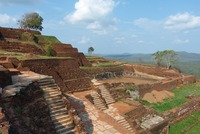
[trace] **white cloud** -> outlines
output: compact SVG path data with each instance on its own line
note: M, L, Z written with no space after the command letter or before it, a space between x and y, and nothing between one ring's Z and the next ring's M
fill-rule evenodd
M99 20L105 17L110 14L113 10L115 6L115 2L112 0L79 0L75 5L75 10L74 12L70 14L65 17L65 20L70 21L72 24L82 22L88 22Z
M167 29L171 30L176 31L186 30L196 28L200 28L200 16L196 16L191 14L187 12L185 13L179 13L175 15L169 16L167 20L166 20L164 24L164 28Z
M87 44L91 42L91 39L87 37L83 36L80 40L80 41L77 42L80 44Z
M188 39L183 40L179 39L177 39L173 42L176 44L186 44L190 42L190 40Z
M119 21L118 19L114 18L112 20L108 19L110 20L105 20L107 19L100 21L95 21L88 24L87 24L86 28L93 31L95 33L101 35L107 34L109 31L116 31L117 29L116 25Z
M10 16L6 14L0 14L0 19L1 17L0 21L0 25L13 24L17 22L15 18Z

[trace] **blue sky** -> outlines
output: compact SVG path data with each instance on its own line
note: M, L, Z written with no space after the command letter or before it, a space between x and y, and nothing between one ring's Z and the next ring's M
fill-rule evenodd
M33 12L38 12L44 19L43 26L44 28L42 33L46 35L55 35L61 42L71 44L82 52L87 53L87 49L91 46L95 49L94 53L103 54L141 53L153 53L159 50L172 49L176 51L185 51L189 52L200 53L200 7L199 9L200 0L57 0L59 1L51 0L0 0L0 26L11 27L17 28L16 22L26 13Z

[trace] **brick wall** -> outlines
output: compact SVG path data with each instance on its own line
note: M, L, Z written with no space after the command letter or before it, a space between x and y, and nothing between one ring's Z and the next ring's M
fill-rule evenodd
M22 67L27 67L32 71L42 74L53 76L53 77L56 81L56 82L62 90L63 91L68 93L73 92L87 90L91 88L91 82L89 78L85 77L83 73L79 67L78 63L72 58L68 58L64 59L50 59L32 60L26 60L21 62Z
M25 32L28 32L34 34L41 34L39 31L31 30L18 29L12 28L6 28L0 27L0 32L4 38L8 38L19 39L21 38L21 34Z
M31 53L44 55L44 52L40 49L33 45L22 43L14 42L4 41L0 41L0 49L3 50L13 52L18 52Z

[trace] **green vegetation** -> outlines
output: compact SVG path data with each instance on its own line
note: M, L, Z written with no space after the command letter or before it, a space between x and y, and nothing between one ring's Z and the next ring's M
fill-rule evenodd
M174 97L169 99L166 99L162 102L157 103L153 104L147 103L144 104L148 105L154 109L159 113L162 113L163 112L171 109L181 105L182 104L188 101L189 100L185 97L187 96L191 96L189 95L196 96L200 95L200 88L199 83L192 83L194 84L190 84L185 86L179 87L181 88L171 90L171 92L173 92L175 96Z
M93 47L89 47L88 50L88 54L91 55L92 55L92 54L94 50L94 48Z
M50 36L38 35L34 35L38 38L37 39L38 44L57 44L62 43L54 36Z
M43 19L38 13L34 12L30 13L27 13L23 15L22 19L18 20L18 24L19 24L21 28L28 29L33 29L42 31L43 27L42 26Z
M200 78L200 59L199 61L195 61L181 62L177 62L175 65L175 67L181 70L181 72L184 72L182 73L198 76L196 77Z
M4 55L13 56L17 58L18 60L22 60L35 59L67 59L65 58L69 59L72 57L57 57L53 56L55 57L49 56L39 55L35 55L32 57L31 58L26 56L26 55L23 54L25 53L17 52L10 52L2 50L0 50L0 54Z
M169 133L170 134L177 134L181 133L194 134L198 134L200 131L199 123L200 121L200 110L198 111L197 111L193 113L189 116L182 120L170 126Z
M162 64L166 65L168 69L170 69L172 65L173 64L174 64L177 59L177 53L175 51L171 50L166 50L162 51L157 51L157 52L153 54L153 56L158 66L160 66Z

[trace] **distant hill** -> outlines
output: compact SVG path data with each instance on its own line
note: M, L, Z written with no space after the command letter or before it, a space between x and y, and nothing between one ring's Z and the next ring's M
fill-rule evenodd
M104 55L102 56L109 59L113 59L129 62L134 62L138 63L139 62L144 63L142 62L147 63L151 63L155 62L153 60L152 54L115 54L111 55ZM200 54L195 53L181 52L177 52L179 56L179 57L178 61L182 62L191 61L200 61Z
M194 75L200 78L200 54L195 53L181 52L177 52L179 56L178 60L177 61L173 67L180 69L183 73L188 74ZM154 60L153 59L152 54L120 54L118 55L103 55L103 57L110 59L118 60L130 63L148 64L155 64Z

